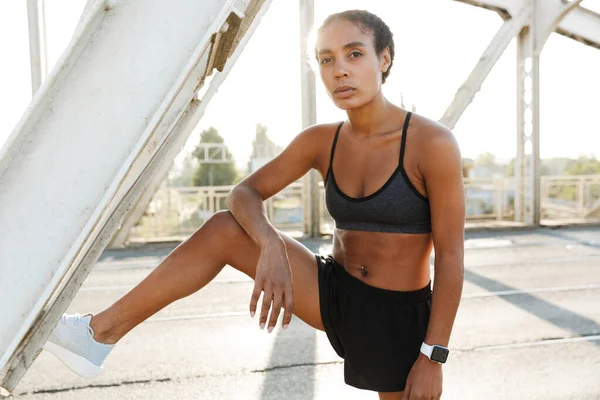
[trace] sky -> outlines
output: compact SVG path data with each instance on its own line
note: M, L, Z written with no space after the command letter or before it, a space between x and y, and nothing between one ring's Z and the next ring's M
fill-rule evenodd
M315 21L318 25L328 14L346 9L366 9L379 15L390 26L395 38L396 56L388 81L383 86L384 96L399 105L402 95L408 107L415 105L418 113L435 120L440 118L502 23L497 13L448 0L315 0ZM274 0L254 34L217 94L213 98L197 128L191 135L178 161L194 148L203 129L213 126L219 130L239 166L245 166L250 155L257 122L266 125L271 139L281 146L286 146L301 129L300 47L298 1ZM542 158L600 154L600 51L552 33L541 55L540 79L541 135L540 149ZM513 40L454 129L463 157L473 157L491 151L500 160L508 160L516 155L516 44ZM0 52L3 56L0 65L0 146L4 143L31 100L31 91L26 1L11 1L4 4L0 19ZM86 0L46 0L47 64L51 69L67 46ZM345 113L334 106L325 92L317 74L317 123L334 122L346 119ZM581 4L600 13L600 0L584 0Z

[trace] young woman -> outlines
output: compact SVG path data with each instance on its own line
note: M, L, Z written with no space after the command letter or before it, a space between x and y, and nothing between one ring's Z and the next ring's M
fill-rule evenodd
M392 105L382 94L382 85L389 74L395 56L391 31L379 17L364 11L348 11L330 16L318 30L315 53L323 83L336 106L346 111L348 119L342 123L315 125L301 132L280 155L238 184L228 196L229 211L217 213L176 249L147 278L109 308L94 316L64 315L45 346L80 375L97 376L108 353L126 333L164 307L203 288L228 264L256 280L250 303L250 315L258 311L260 328L273 329L283 307L282 327L286 328L294 314L316 329L324 330L337 353L345 359L344 372L346 384L378 392L381 399L438 399L442 391L442 366L462 291L465 205L460 152L452 133L435 122ZM273 228L268 220L262 203L313 168L319 171L324 179L327 208L336 222L331 256L315 255L298 242ZM429 263L431 249L435 246L435 285L432 293ZM257 306L262 292L262 305Z

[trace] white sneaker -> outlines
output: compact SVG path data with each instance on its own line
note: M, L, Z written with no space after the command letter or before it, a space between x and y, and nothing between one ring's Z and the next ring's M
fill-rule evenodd
M78 314L70 315L64 314L44 345L43 349L48 351L54 355L76 374L88 378L93 378L99 375L102 370L102 365L104 361L114 347L114 345L104 344L97 342L93 337L94 333L90 325L92 315L81 316Z

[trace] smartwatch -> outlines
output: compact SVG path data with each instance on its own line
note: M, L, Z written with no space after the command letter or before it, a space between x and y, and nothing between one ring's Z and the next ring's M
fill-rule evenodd
M449 350L444 347L436 345L428 345L423 342L420 349L421 353L425 355L431 360L441 364L445 363L447 359L449 354Z

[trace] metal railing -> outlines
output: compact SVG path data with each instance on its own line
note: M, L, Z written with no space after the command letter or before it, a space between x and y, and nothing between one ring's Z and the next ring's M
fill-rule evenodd
M226 196L234 186L219 186L215 187L191 187L171 188L163 187L156 193L142 218L130 233L130 239L135 241L179 239L187 237L196 230L217 211L226 209ZM568 220L590 220L600 218L600 174L586 176L544 176L541 180L541 196L542 218L555 221ZM496 177L492 178L469 178L464 180L466 199L467 221L514 221L515 182L513 178ZM294 183L265 202L267 213L270 220L277 228L286 231L302 232L304 223L302 183ZM320 228L322 233L331 233L334 227L334 223L324 204L323 186L321 181L320 186Z
M161 187L153 197L142 218L130 232L129 238L135 240L160 240L179 239L189 236L216 212L227 209L226 202L227 195L234 186L214 186L212 187L185 187L173 188ZM278 229L289 231L303 231L302 188L302 183L294 183L266 201L265 205L269 219Z
M587 219L600 217L600 175L583 175L579 176L552 176L542 177L541 187L542 211L542 216L549 219Z
M496 177L491 178L470 178L464 179L464 183L466 196L466 219L475 221L484 220L514 220L514 211L515 183L514 178Z
M579 176L543 176L540 183L541 215L543 219L556 221L567 220L586 220L600 217L600 175L583 175ZM503 220L514 221L515 178L495 177L493 178L477 178L464 180L466 196L467 220Z

